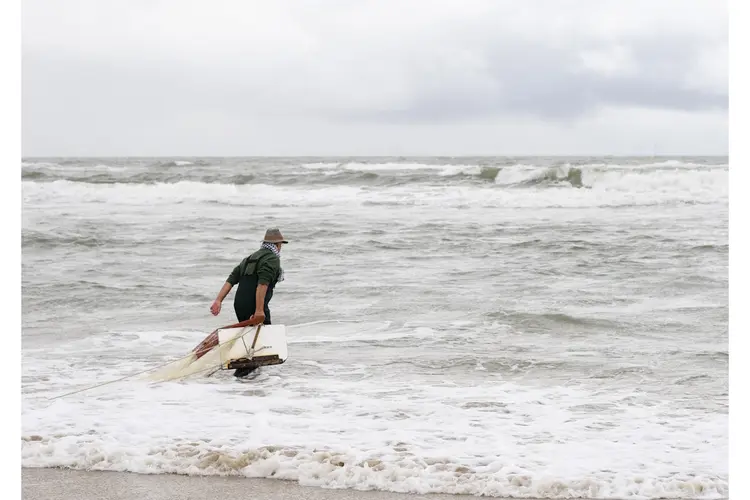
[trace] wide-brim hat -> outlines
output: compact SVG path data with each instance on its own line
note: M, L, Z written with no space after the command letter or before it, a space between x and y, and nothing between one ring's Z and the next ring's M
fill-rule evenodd
M282 235L278 228L271 228L266 231L265 236L263 242L272 243L278 243L287 244L288 242Z

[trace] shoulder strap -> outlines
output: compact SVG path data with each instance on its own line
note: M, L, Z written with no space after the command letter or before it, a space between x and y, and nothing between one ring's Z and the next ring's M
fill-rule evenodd
M245 276L248 268L251 263L257 263L257 259L251 259L252 256L248 256L245 260L245 265L243 269L242 268L241 276ZM255 274L255 273L256 272L252 273Z
M246 258L244 267L242 270L242 276L245 276L249 265L252 263L256 265L251 275L256 275L257 277L258 263L260 262L264 255L263 253L254 258L252 257L259 253L258 250Z

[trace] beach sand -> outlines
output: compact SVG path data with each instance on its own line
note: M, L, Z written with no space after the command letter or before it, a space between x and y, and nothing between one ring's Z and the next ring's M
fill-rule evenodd
M231 499L308 500L333 499L338 500L404 500L410 498L429 500L444 500L475 499L478 497L459 495L414 495L374 491L338 490L301 486L295 482L281 480L210 476L206 477L167 474L149 475L119 472L83 471L47 468L22 468L22 499L27 500L189 500Z

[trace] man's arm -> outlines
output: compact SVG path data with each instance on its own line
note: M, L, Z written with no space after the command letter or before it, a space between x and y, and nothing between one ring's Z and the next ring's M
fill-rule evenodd
M210 308L211 313L215 316L218 315L221 309L221 305L224 299L231 290L239 281L241 269L245 259L238 265L234 268L219 292L215 300L212 304Z
M239 282L241 276L240 275L241 271L244 267L245 262L247 258L245 258L235 267L227 278L226 283L230 284L230 289ZM227 294L223 294L225 295L221 297L223 298Z
M268 288L268 284L261 284L259 283L256 288L256 310L254 315L256 318L260 318L265 319L265 314L264 310L265 302L265 298Z
M225 282L211 306L210 311L215 317L220 313L221 307L222 302L233 286L229 281Z
M257 273L258 277L258 284L256 288L256 309L254 315L250 320L252 325L262 323L265 319L265 297L270 283L278 271L280 264L280 260L276 257L271 257L263 262L259 268Z
M233 287L233 284L229 282L225 282L218 294L215 300L221 303L229 292L230 292Z

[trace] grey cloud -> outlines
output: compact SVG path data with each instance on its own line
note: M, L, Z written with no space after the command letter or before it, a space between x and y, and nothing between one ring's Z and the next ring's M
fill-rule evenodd
M700 57L710 60L726 46L723 14L717 13L705 26L689 8L653 20L643 4L599 1L602 11L581 20L590 10L583 1L529 3L521 10L515 2L425 3L418 17L405 9L394 22L388 9L380 2L345 3L337 17L322 9L326 2L307 2L303 11L283 2L268 4L253 25L263 30L247 29L233 18L226 27L220 24L231 11L228 5L206 25L198 14L210 4L189 3L191 15L171 12L164 4L116 2L116 14L102 4L70 0L79 10L59 7L54 20L44 15L43 3L31 0L24 21L22 86L24 148L44 143L79 149L92 144L101 150L159 143L184 144L197 135L226 145L225 136L237 137L236 148L241 150L244 130L262 131L268 122L272 141L282 131L306 123L304 134L316 124L328 134L355 136L375 129L380 134L392 127L396 143L428 139L428 128L470 125L480 132L484 123L513 125L519 119L538 124L594 123L599 113L612 108L683 112L707 116L727 110L726 76L720 63L717 70L698 66ZM615 46L632 56L630 71L605 74L582 65L581 53L602 50L605 66L607 51ZM688 85L695 75L709 77L708 85ZM287 142L307 143L313 139L290 137ZM658 28L665 18L672 24ZM141 19L148 28L138 29Z
M636 68L634 74L607 76L582 69L576 51L518 44L513 48L492 48L484 55L487 71L480 82L475 76L452 76L450 80L420 72L418 68L403 68L404 98L375 104L346 106L351 95L367 92L377 95L378 89L337 88L323 89L317 75L301 71L292 76L249 74L230 68L220 72L186 68L175 64L153 65L131 61L76 60L26 54L24 68L25 103L29 106L44 96L57 95L60 106L75 106L80 111L93 107L100 110L115 108L124 113L136 112L157 114L186 106L200 106L232 113L272 113L278 115L312 114L337 120L393 121L458 120L497 116L527 116L559 120L579 117L611 105L695 111L727 108L727 92L687 88L685 84L696 47L687 40L664 45L631 44ZM288 83L292 84L292 93L286 95L278 89ZM342 73L359 69L342 67Z
M463 120L496 116L522 116L561 120L577 118L607 106L640 107L684 111L726 110L728 106L727 90L694 89L686 85L689 73L701 45L690 40L638 40L627 46L632 51L635 68L634 73L610 76L582 69L576 50L544 47L531 44L521 45L508 43L503 47L492 47L485 55L490 85L485 84L472 86L470 82L462 88L415 76L410 99L406 106L389 109L374 109L341 114L340 119L377 120L407 122L411 120Z

